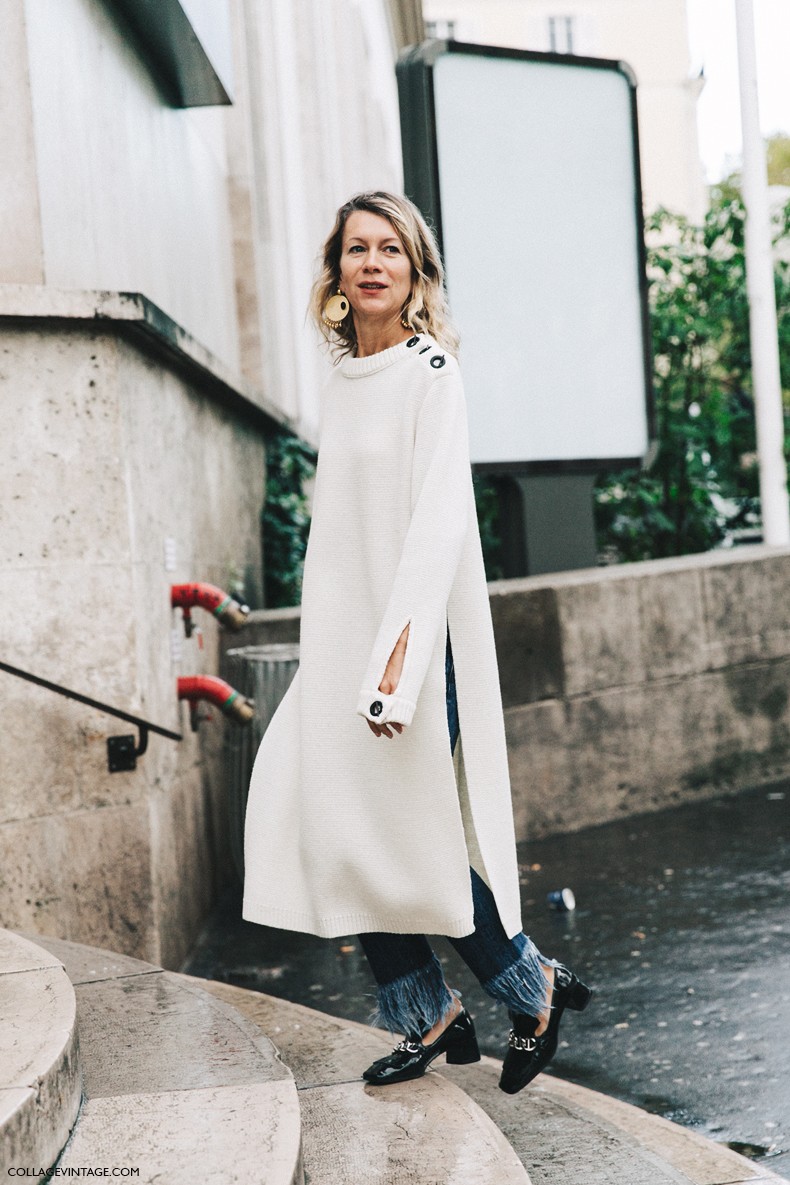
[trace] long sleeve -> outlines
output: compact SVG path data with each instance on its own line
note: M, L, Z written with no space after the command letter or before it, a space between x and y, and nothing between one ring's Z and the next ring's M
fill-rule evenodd
M426 395L417 417L413 462L411 518L390 595L363 680L357 710L359 714L379 724L392 722L410 725L438 634L445 629L447 604L466 536L473 501L466 407L460 375L455 367L434 381ZM401 677L395 692L389 696L378 690L389 659L400 636L408 623L409 631Z

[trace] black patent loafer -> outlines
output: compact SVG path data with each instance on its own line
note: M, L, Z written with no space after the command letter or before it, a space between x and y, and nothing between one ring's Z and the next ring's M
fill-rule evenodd
M539 1036L534 1035L540 1021L536 1017L510 1012L513 1027L510 1032L508 1046L499 1083L500 1089L509 1094L517 1093L532 1081L549 1063L556 1054L559 1026L565 1008L582 1012L589 1004L593 991L564 966L557 966L555 970L551 1012L547 1029Z
M444 1052L448 1064L468 1064L481 1060L472 1017L463 1009L434 1042L426 1046L418 1037L408 1038L398 1044L390 1055L374 1062L362 1075L369 1085L378 1086L411 1080L421 1077L436 1058Z

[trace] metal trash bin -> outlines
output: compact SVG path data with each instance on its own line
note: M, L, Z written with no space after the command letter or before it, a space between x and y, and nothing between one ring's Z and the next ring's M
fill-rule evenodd
M229 683L255 702L255 714L248 727L226 730L226 765L228 780L228 802L230 843L234 863L241 879L244 874L244 822L251 773L260 742L276 710L292 681L299 664L299 643L274 643L266 645L239 647L226 652L224 664Z

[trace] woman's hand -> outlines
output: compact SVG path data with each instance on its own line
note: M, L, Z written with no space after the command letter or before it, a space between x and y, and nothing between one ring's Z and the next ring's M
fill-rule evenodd
M386 695L392 695L397 689L401 676L409 632L409 625L407 625L400 636L387 664L384 675L378 689ZM399 723L377 725L368 719L367 723L376 736L384 735L392 739L393 733L389 730L393 729L400 734L404 726Z

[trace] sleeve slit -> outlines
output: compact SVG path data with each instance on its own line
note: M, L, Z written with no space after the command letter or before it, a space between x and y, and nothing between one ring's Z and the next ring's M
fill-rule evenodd
M393 655L402 634L408 628L409 632L407 636L402 666L396 689L391 693L396 695L406 673L411 650L412 622L409 618L403 624L397 634L396 641L391 650L388 656L383 670L376 686L380 689L380 685L390 661Z

